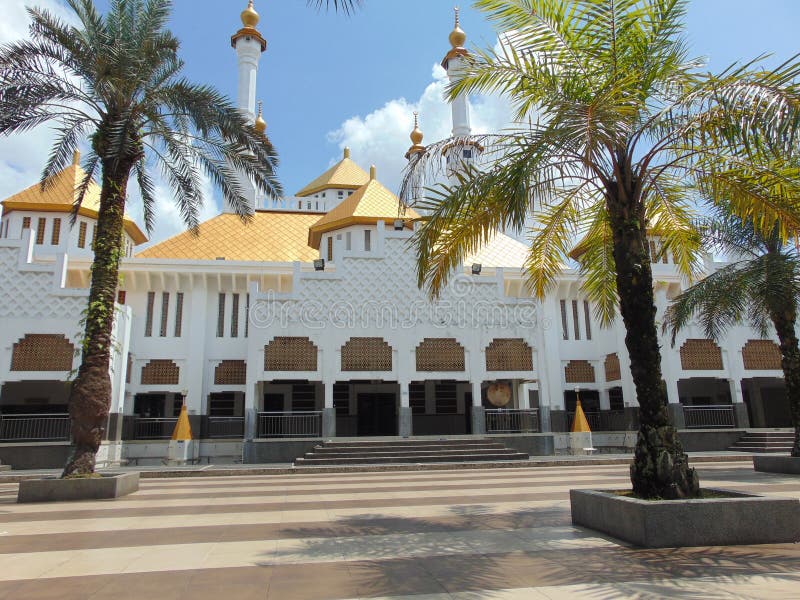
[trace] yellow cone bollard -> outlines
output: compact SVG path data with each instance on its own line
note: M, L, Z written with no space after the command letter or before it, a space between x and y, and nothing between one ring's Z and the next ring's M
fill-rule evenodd
M578 399L576 403L576 409L571 432L576 433L589 433L591 430L582 407L580 399Z
M172 434L171 439L177 441L187 441L192 440L192 433L186 405L185 402L181 408L180 414Z

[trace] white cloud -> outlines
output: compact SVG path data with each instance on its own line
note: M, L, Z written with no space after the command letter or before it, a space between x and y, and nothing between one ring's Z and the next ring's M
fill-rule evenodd
M328 139L339 144L339 148L350 147L353 160L365 167L374 163L378 171L378 179L391 190L395 191L399 188L401 173L407 161L404 156L411 144L409 135L413 127L413 111L419 111L420 127L425 136L423 144L444 139L451 135L452 123L450 105L444 100L444 92L447 82L446 71L437 63L432 68L431 81L417 100L411 101L404 98L393 99L366 116L354 116L347 120L337 129L328 134ZM508 101L501 97L492 95L471 98L471 122L473 133L497 132L512 124L512 111Z

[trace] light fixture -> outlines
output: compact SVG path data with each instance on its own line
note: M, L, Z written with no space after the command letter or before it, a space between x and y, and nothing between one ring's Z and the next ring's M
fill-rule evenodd
M399 231L404 229L404 221L401 219L397 219L395 220L394 221L394 230Z
M324 271L325 267L325 260L321 258L319 259L315 259L313 262L315 271Z
M475 275L480 275L482 268L482 264L480 263L473 263L471 269L472 274Z

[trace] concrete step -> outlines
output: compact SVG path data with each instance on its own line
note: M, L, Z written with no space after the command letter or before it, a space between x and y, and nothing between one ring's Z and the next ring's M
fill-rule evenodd
M378 451L398 452L428 451L426 452L459 450L476 452L487 450L501 450L505 448L504 444L496 443L486 443L488 444L458 445L422 445L410 444L404 445L388 444L380 446L318 446L313 449L313 452L321 454L334 453L358 453Z
M495 443L491 439L483 438L467 438L465 439L456 438L452 439L400 439L372 440L364 440L328 441L324 442L324 447L339 447L343 446L362 447L392 445L445 446L454 445L480 445L488 443Z
M527 460L529 456L525 453L518 453L514 452L507 454L484 453L474 454L463 454L459 456L444 456L439 453L411 456L405 455L390 457L358 457L338 458L298 458L295 462L295 466L313 465L317 466L328 465L388 464L432 463L445 462L478 462Z
M410 458L417 456L428 456L433 454L444 457L458 458L464 456L471 456L479 454L504 455L519 454L516 450L504 448L478 451L464 449L458 450L431 451L419 450L414 451L410 450L400 450L390 451L382 450L340 453L341 452L330 452L322 453L314 451L305 454L304 458L366 458L391 457L399 457L406 456Z

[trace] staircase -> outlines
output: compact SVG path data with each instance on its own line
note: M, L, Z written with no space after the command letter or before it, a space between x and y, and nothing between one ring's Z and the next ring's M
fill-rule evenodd
M477 439L427 440L384 440L325 442L295 460L295 466L307 466L385 464L407 464L426 463L528 460L529 455L506 447L501 443L479 438Z
M758 453L790 453L794 440L794 433L790 431L751 431L747 432L728 449L732 451Z

